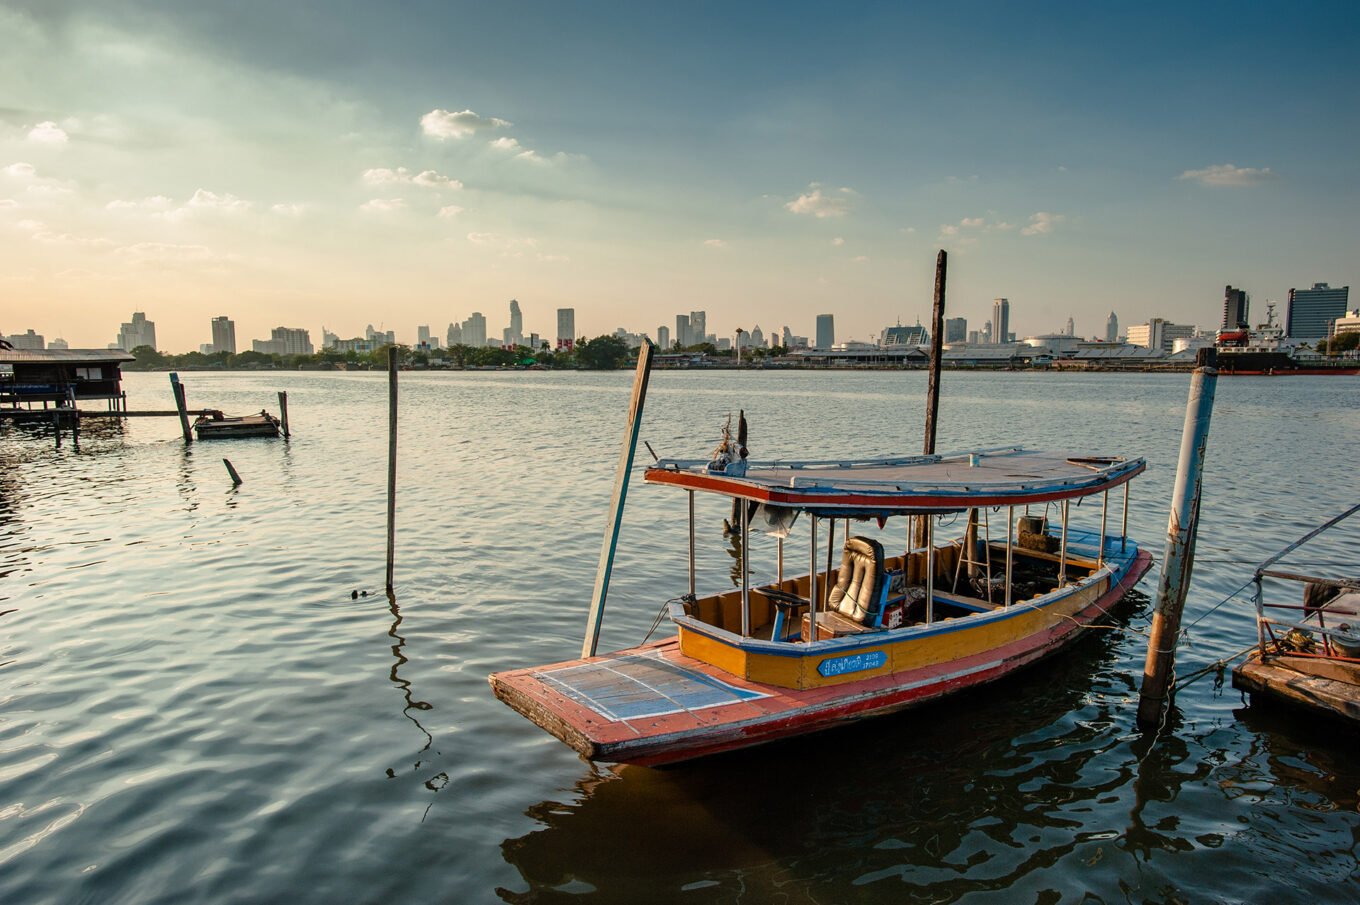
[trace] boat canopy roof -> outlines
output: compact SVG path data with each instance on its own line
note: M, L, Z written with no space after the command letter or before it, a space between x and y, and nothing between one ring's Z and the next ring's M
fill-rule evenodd
M1122 484L1143 471L1147 465L1142 458L1073 455L1008 447L946 454L871 460L758 462L747 460L724 464L701 460L664 459L645 469L646 482L666 484L825 515L889 515L958 512L969 508L1033 504L1093 495Z

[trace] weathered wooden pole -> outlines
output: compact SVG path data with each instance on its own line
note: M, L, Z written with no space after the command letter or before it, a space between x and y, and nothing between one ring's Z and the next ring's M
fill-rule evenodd
M389 447L387 504L386 588L388 592L392 593L394 582L395 528L396 516L397 438L398 416L398 351L396 346L388 346L389 405Z
M192 432L188 417L185 390L183 385L180 381L176 372L170 372L169 376L181 425L183 437L186 444L192 443L193 439Z
M243 483L239 474L230 461L230 460L224 457L223 461L226 468L232 481L233 485L239 485Z
M1153 618L1137 716L1138 725L1145 729L1157 728L1165 710L1173 670L1183 608L1191 577L1200 507L1203 468L1216 385L1216 353L1212 348L1199 350L1188 399L1168 527L1167 541Z
M290 438L287 395L287 391L279 391L278 394L281 416L281 424L284 438Z
M582 658L593 657L596 653L619 534L630 475L638 439L655 346L644 338L639 354L632 391L627 427L617 465L615 486L604 535L582 651Z
M927 391L927 404L923 451L927 455L935 454L942 359L947 268L947 252L942 249L938 253L934 289L928 386ZM926 544L926 527L923 520L918 520L916 544L919 548Z

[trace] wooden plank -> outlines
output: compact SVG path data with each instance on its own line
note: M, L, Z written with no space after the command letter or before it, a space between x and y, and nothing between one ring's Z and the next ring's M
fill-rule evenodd
M1293 705L1301 706L1315 713L1340 717L1352 721L1360 721L1360 685L1304 670L1318 670L1316 665L1300 662L1301 658L1274 658L1267 664L1255 654L1233 671L1233 687L1254 694L1264 694Z

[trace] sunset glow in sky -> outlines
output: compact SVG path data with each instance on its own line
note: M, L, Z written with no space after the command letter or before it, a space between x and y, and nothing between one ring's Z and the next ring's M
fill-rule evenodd
M838 338L870 338L888 323L927 318L935 250L951 250L950 311L980 328L996 295L1011 299L1012 327L1022 335L1060 329L1071 315L1080 335L1099 333L1111 308L1125 326L1155 316L1215 327L1226 282L1251 292L1253 319L1292 286L1356 284L1360 82L1354 60L1360 5L1332 4L761 4L231 2L0 0L0 333L34 330L81 347L104 347L135 309L155 320L162 350L187 351L209 340L210 317L232 315L241 349L280 324L355 336L373 322L412 342L419 323L443 330L478 309L498 333L512 296L523 306L526 330L552 336L557 306L574 306L580 334L674 326L674 313L706 308L710 330L728 335L738 326L811 334L816 313L835 312Z

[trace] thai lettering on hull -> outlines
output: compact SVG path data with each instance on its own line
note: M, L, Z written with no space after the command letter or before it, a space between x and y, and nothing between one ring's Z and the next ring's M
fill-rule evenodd
M825 659L820 662L817 668L819 674L825 677L832 677L857 672L875 669L882 666L886 663L886 651L875 651Z

